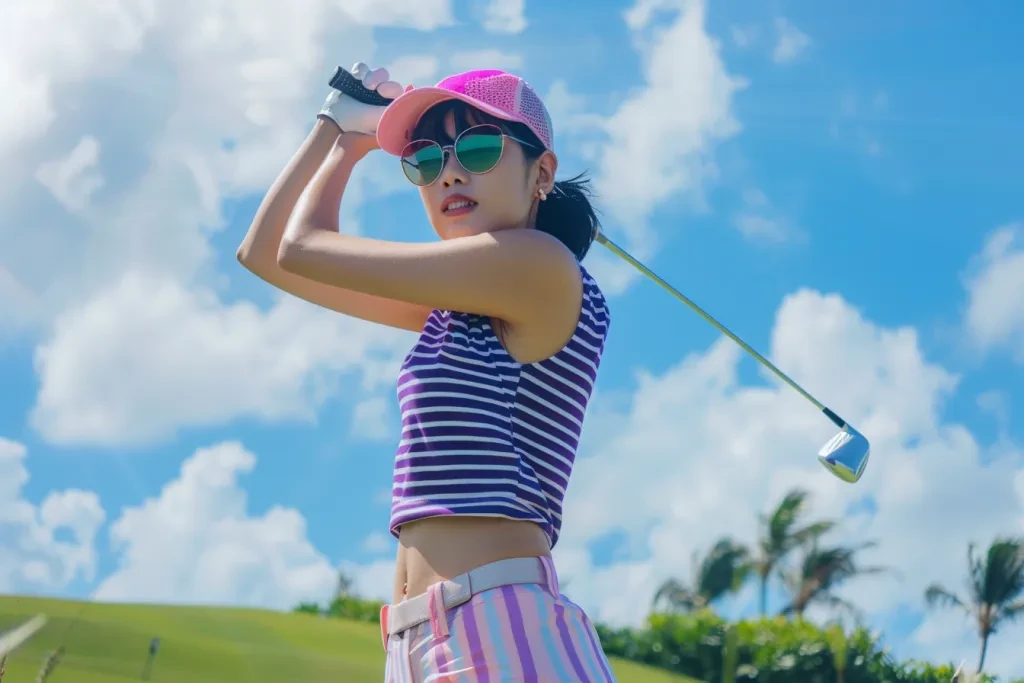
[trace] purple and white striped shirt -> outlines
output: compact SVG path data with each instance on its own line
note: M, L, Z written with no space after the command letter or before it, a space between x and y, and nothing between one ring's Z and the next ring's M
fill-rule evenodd
M395 461L390 532L397 537L401 524L439 515L495 516L536 522L543 528L554 548L561 529L563 500L575 457L587 405L591 396L610 323L606 301L595 280L580 265L583 281L582 309L577 328L568 343L552 357L529 365L513 361L494 333L488 317L434 309L414 347L403 361L397 387L403 430Z

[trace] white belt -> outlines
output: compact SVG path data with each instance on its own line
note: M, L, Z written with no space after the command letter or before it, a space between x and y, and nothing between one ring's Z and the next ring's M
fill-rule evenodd
M482 566L443 582L441 588L445 611L468 602L476 594L506 585L529 584L545 584L547 579L544 568L539 558L531 557L502 560ZM392 635L430 621L430 594L429 592L387 607L387 634Z

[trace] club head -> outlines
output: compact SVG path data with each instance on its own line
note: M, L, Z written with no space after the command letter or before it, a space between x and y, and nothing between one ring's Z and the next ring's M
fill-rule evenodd
M866 437L847 424L839 433L823 446L818 455L819 461L834 475L845 482L854 483L860 479L867 465L870 454L870 445Z

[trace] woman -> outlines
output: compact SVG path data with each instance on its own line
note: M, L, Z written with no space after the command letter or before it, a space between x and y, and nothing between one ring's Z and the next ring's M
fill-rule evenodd
M537 94L520 78L497 70L452 75L433 88L403 89L383 71L357 64L353 71L366 87L396 101L386 108L362 104L332 91L309 137L273 185L237 254L246 267L280 289L339 312L421 334L403 363L397 383L403 430L395 464L390 532L399 540L393 604L382 609L381 625L387 656L386 681L614 681L590 621L580 608L560 594L551 555L561 529L562 502L609 325L605 301L596 283L581 265L599 226L580 179L557 182L550 119ZM354 164L377 147L400 158L405 175L418 186L428 218L441 240L433 243L399 243L339 234L339 205Z

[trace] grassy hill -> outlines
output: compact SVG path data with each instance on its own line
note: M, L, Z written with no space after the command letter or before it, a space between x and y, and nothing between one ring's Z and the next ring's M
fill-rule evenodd
M380 683L383 678L383 652L376 626L320 617L249 609L97 604L14 596L0 596L0 632L42 611L51 619L42 632L9 659L3 683L32 683L47 653L55 649L63 637L67 652L63 661L48 680L53 683L117 683L139 680L151 637L160 636L162 645L150 680L155 682L228 683L337 681L347 683ZM689 679L621 661L612 661L619 683L695 683Z

